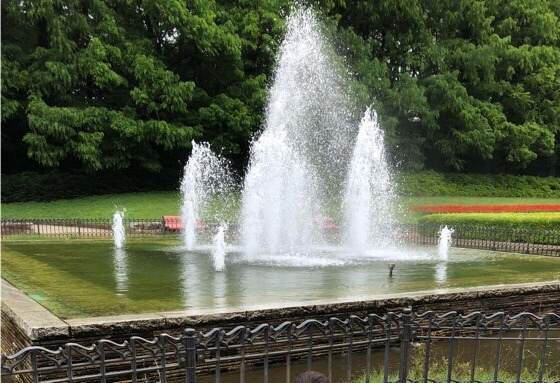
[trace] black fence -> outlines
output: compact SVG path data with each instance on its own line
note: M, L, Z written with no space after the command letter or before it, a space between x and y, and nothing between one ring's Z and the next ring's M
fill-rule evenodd
M452 246L488 250L552 256L560 256L560 229L541 229L475 225L458 225L452 227L454 231L452 235ZM404 242L421 245L437 245L439 240L440 225L432 224L415 224L411 225L401 225L400 234Z
M112 219L1 219L1 232L2 238L33 237L68 238L110 238L112 235ZM177 234L180 230L180 221L164 222L163 218L158 219L128 219L124 222L126 234L132 236L156 235Z
M262 324L253 327L239 326L231 329L215 328L208 331L189 329L175 336L164 334L148 339L134 336L124 341L102 339L89 346L69 343L55 350L38 347L28 347L13 355L1 357L2 378L36 382L88 382L93 381L172 382L292 382L297 374L312 369L324 373L333 382L554 382L560 381L560 316L554 312L540 316L529 313L510 315L503 313L488 314L477 312L465 315L455 312L440 314L431 311L418 314L405 310L400 313L373 314L363 317L333 318L324 321L310 319L300 323L285 322L278 325Z
M453 246L460 247L543 255L560 256L560 227L556 230L473 225L453 226ZM112 219L1 219L1 235L3 239L34 238L74 238L95 239L110 238L112 234ZM125 219L124 223L126 235L130 237L179 235L182 226L180 219L172 217L156 219ZM401 241L406 243L424 245L437 245L441 228L438 224L423 224L401 225L395 230ZM211 237L217 224L211 222L201 223L197 226L200 236ZM237 229L236 225L229 225L228 230L229 239L235 240ZM325 234L336 237L339 233L336 228L327 228Z

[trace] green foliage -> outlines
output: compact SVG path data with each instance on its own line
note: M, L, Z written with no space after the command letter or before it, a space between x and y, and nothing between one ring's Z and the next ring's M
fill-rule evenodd
M381 113L383 124L387 131L393 160L407 169L433 168L456 171L511 172L530 168L544 174L553 174L558 171L558 157L560 153L560 11L553 0L528 1L524 0L460 0L429 1L419 0L395 1L374 1L335 2L328 13L338 21L340 32L337 36L341 47L350 47L348 57L364 90Z
M6 203L15 202L60 200L98 194L104 194L154 190L168 190L178 188L179 176L174 172L163 171L155 176L148 177L139 172L130 172L126 173L112 172L99 173L94 176L78 173L65 173L55 171L47 173L25 172L12 175L2 175L2 203L4 208ZM2 216L6 216L4 211Z
M517 228L522 229L526 228L541 229L560 230L560 213L451 213L447 214L431 214L423 216L419 220L420 223L447 225L459 228L463 226L487 226L503 228Z
M212 2L193 2L152 0L113 2L101 0L85 1L45 2L8 0L2 3L2 104L3 134L11 145L25 145L28 157L43 167L86 170L90 172L138 167L160 172L165 159L177 169L177 160L183 160L193 138L207 140L231 156L244 154L250 136L259 126L265 97L266 75L270 70L275 45L281 31L282 21L278 14L284 1L261 2L258 7L249 1L234 5ZM10 126L24 126L23 130L10 130Z
M398 180L400 193L404 195L419 196L469 196L492 197L527 197L560 198L560 177L554 177L518 176L501 174L497 175L449 173L439 173L432 171L423 171L421 172L406 172L399 175Z
M435 382L444 382L448 381L448 361L444 357L431 362L428 377L429 380ZM471 380L471 364L467 362L459 362L455 361L451 373L451 380L461 382L467 382ZM412 360L408 375L409 379L416 381L421 381L424 377L424 372L423 367L424 359L416 355ZM474 371L475 374L474 379L480 382L489 382L494 381L494 367L483 367L479 365ZM521 371L519 378L519 382L531 382L536 380L539 375L539 367L528 368L526 365ZM497 374L500 382L517 382L518 378L516 373L504 369ZM551 382L558 381L560 377L556 372L545 372L543 375L543 381ZM374 382L379 382L384 381L383 371L376 371L369 375L369 381ZM394 382L398 381L398 373L390 373L388 380ZM366 375L352 381L354 383L362 383L366 382Z
M242 168L246 160L250 138L260 127L276 51L291 1L277 0L227 2L222 0L186 2L175 0L109 1L105 0L32 1L7 0L2 2L2 144L4 164L12 172L33 167L86 170L90 173L140 167L156 172L167 166L178 168L189 150L191 139L207 140ZM351 67L355 82L351 86L362 105L373 104L380 113L392 162L406 170L430 169L490 173L524 173L554 175L560 170L560 8L555 0L442 0L363 1L310 1L324 17L326 28ZM33 163L23 160L23 152Z

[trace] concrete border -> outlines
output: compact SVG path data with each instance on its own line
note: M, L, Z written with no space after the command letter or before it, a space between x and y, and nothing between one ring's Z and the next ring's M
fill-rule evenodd
M70 333L69 325L24 293L3 279L2 278L1 289L1 307L2 313L7 315L21 330L30 340L36 340L48 337L68 337Z
M62 320L6 281L2 278L2 314L11 319L32 344L50 343L103 336L129 336L133 334L152 334L162 332L172 332L185 327L205 327L228 324L275 321L299 318L338 315L347 315L352 313L379 312L390 310L397 310L410 306L428 310L433 305L453 310L461 302L470 302L467 309L491 309L494 301L507 297L518 297L513 309L517 308L522 310L529 305L534 308L541 307L545 309L552 307L560 312L560 280L532 283L481 286L477 287L445 289L360 297L352 300L344 299L308 301L285 304L248 306L241 309L199 310L192 310L139 314L77 318Z

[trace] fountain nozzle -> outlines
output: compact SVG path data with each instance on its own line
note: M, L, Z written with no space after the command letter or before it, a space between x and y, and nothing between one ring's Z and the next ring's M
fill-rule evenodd
M389 271L389 277L392 277L393 275L393 271L395 267L395 265L396 264L392 263L388 265Z

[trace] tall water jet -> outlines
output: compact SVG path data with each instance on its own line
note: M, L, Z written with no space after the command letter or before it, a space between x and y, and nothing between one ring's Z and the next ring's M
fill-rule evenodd
M260 252L270 253L287 252L294 252L309 244L314 242L314 199L316 193L313 172L305 162L290 146L284 132L276 132L266 131L253 146L250 170L246 177L243 195L242 220L242 235L246 251L250 256Z
M344 240L346 245L356 251L364 251L371 247L382 248L393 244L394 238L393 205L394 198L390 171L385 157L384 136L379 124L376 112L368 108L361 120L347 175L343 204L344 216Z
M181 212L182 230L185 247L189 250L193 249L197 243L198 230L209 202L213 199L221 198L222 199L227 198L233 184L228 162L224 158L213 153L208 143L202 143L198 144L192 140L192 152L184 168L184 172L180 187L182 199ZM226 213L214 211L214 218L218 218ZM226 209L227 203L222 203L222 207Z
M249 166L244 185L241 214L241 229L242 243L248 256L261 252L269 254L280 253L304 253L312 246L322 242L321 225L318 221L325 198L339 195L356 128L354 123L353 106L347 93L346 74L334 51L322 33L320 24L312 11L306 8L294 8L287 21L286 34L279 50L274 80L269 93L264 131L252 144Z
M227 224L220 223L213 238L212 257L213 265L215 271L223 271L225 268L225 257L226 253L225 232L227 229Z
M119 249L123 248L126 236L124 224L124 211L118 210L113 214L112 223L112 230L114 245L115 249Z
M445 226L440 230L439 236L438 247L438 253L440 260L447 261L449 248L452 243L452 235L454 232L454 230Z

